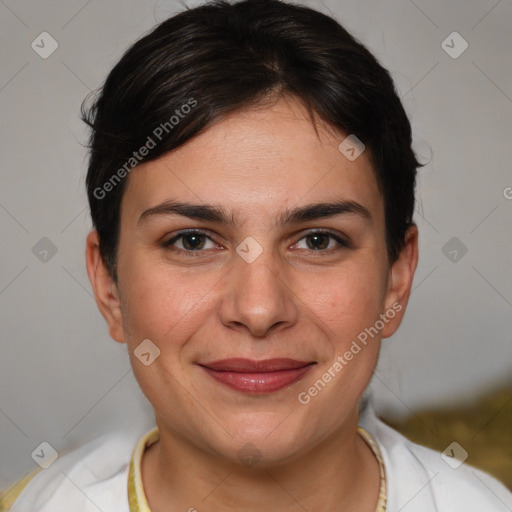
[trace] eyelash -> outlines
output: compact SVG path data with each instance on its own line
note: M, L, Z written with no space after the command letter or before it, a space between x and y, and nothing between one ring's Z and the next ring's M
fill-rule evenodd
M200 235L204 236L213 243L216 243L208 234L207 232L197 229L192 229L188 230L182 231L171 239L166 241L161 244L164 249L168 249L185 254L186 256L197 257L206 251L202 249L196 250L189 250L179 249L172 246L174 243L188 235ZM351 244L346 240L328 230L322 229L314 229L302 236L296 243L297 243L311 235L319 234L323 234L327 235L336 241L340 247L333 249L320 249L316 250L312 249L307 249L308 251L316 253L330 253L337 250L351 248Z

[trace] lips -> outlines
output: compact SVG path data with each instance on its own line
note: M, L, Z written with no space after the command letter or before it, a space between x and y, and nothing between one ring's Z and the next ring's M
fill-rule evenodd
M213 361L199 364L209 376L218 382L238 391L248 393L266 393L276 391L291 385L298 381L311 369L315 362L301 361L288 358L281 358L261 360L254 360L238 358Z

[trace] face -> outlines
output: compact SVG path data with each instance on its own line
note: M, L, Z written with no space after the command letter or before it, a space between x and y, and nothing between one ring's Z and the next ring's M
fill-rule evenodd
M391 267L387 261L383 199L366 152L351 162L337 148L346 135L318 124L318 136L302 105L291 99L283 99L271 107L248 110L231 115L175 151L132 170L122 202L117 285L112 282L99 257L95 232L88 239L88 268L99 305L115 340L127 343L135 376L154 409L159 427L215 455L236 461L240 449L251 442L269 464L298 457L357 420L358 402L371 377L378 358L381 337L391 336L401 322L416 262L416 238L412 232L400 259ZM160 355L147 366L135 355L144 339L151 352L157 348Z

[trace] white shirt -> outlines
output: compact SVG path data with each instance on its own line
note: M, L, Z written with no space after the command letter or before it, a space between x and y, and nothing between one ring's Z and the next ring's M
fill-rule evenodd
M359 425L372 435L380 449L384 463L387 485L387 512L512 512L512 493L494 478L464 463L454 470L442 457L440 453L413 443L378 419L370 401L360 415ZM127 488L129 466L134 449L140 439L140 435L117 432L99 437L59 457L49 468L39 471L28 483L9 511L11 512L130 512Z

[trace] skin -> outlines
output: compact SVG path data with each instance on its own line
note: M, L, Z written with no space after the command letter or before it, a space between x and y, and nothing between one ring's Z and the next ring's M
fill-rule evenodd
M265 511L269 510L375 512L379 483L379 467L372 451L357 433L359 402L377 363L381 339L392 335L402 322L418 258L416 226L410 227L399 259L390 266L386 252L384 204L366 151L352 163L337 148L345 136L318 121L318 136L303 106L293 98L282 98L272 106L247 109L230 115L178 149L154 161L139 165L130 175L122 202L117 283L113 281L101 259L95 230L87 238L87 268L99 308L115 341L127 343L135 376L154 409L161 440L147 449L142 460L142 477L148 502L154 510ZM317 363L299 382L278 391L256 395L243 394L214 381L197 363L232 357L259 359L285 357ZM298 402L299 393L307 390L346 352L357 335L398 302L403 308L306 406ZM371 221L353 212L283 225L276 221L286 209L338 200L356 201L371 213ZM172 214L150 215L139 221L142 212L169 199L223 207L234 224L228 225ZM192 240L181 238L166 248L162 245L187 228L203 229L211 238L199 238L201 250L188 257L184 252ZM133 352L147 338L160 348L160 356L149 366L142 365ZM235 250L246 237L254 237L264 252L249 264ZM251 467L242 463L236 453L249 442L262 454L258 463ZM351 241L347 248L326 235L316 242L309 232L319 227Z

